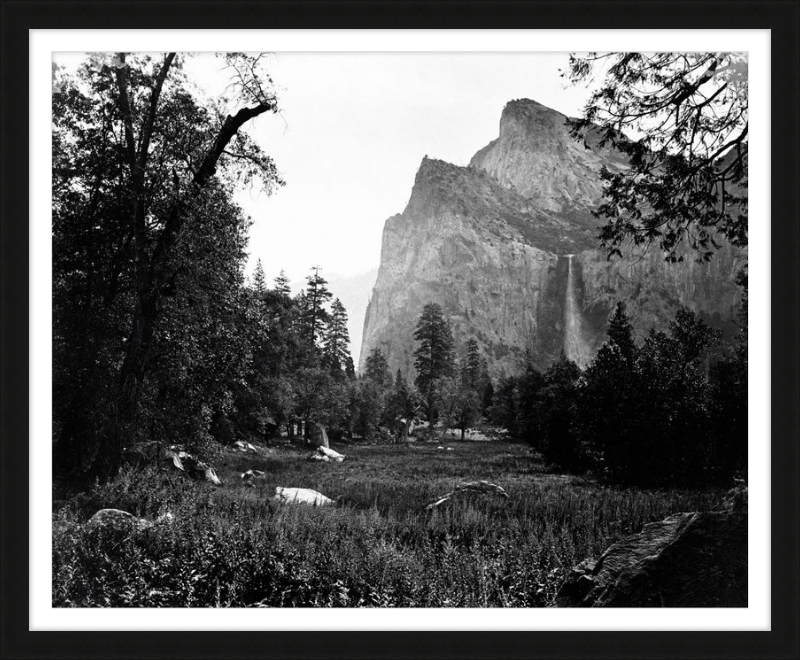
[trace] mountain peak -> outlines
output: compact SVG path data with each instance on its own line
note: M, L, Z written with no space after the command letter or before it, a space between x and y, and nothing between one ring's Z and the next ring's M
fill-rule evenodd
M602 184L598 175L603 164L613 170L623 166L619 158L611 158L607 150L599 150L575 140L570 134L566 116L531 99L517 99L506 104L500 120L499 137L474 155L469 165L484 170L505 186L534 201L542 208L555 212L592 208L602 196Z

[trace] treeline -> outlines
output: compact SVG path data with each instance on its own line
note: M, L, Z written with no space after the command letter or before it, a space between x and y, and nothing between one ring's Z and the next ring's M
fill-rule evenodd
M406 438L417 420L427 422L430 432L442 436L450 429L458 429L463 440L467 429L479 422L491 405L493 388L485 358L481 355L477 341L471 337L459 352L455 344L451 327L438 303L428 303L423 308L413 335L417 345L414 354L415 375L413 383L409 383L399 369L391 382L386 357L378 347L374 348L366 359L364 374L358 385L358 395L370 403L360 407L364 410L356 428L357 432L367 439L382 435L397 440Z
M506 427L514 437L527 441L557 468L577 472L591 471L616 483L645 486L702 485L727 482L745 474L747 465L747 346L746 323L747 303L746 292L742 300L739 343L724 357L708 366L706 353L720 337L692 312L681 307L666 332L652 330L641 344L636 344L624 304L619 302L609 324L607 340L584 372L563 354L544 374L529 366L522 375L503 379L498 385L490 415L494 422Z

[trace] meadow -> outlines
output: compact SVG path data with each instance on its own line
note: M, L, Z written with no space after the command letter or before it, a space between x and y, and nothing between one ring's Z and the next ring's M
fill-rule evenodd
M653 490L610 487L590 478L551 473L526 445L497 440L480 442L446 440L450 452L433 442L376 445L339 443L333 447L347 456L343 464L306 461L311 448L284 445L255 456L224 450L214 459L221 488L154 467L125 468L115 479L77 497L55 502L53 517L53 606L65 607L549 607L569 568L650 522L679 511L708 510L719 501L719 490ZM140 532L120 535L91 529L84 524L96 510L113 507L153 521L169 511L174 519ZM493 495L455 500L428 512L425 506L462 482L485 479L506 489L508 500ZM311 488L339 501L336 507L320 507L272 502L275 486ZM263 470L266 476L248 485L239 476L248 469Z

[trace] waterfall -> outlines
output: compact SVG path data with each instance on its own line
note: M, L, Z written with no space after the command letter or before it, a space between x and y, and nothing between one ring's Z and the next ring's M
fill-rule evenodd
M584 338L581 313L577 298L575 279L573 268L573 254L567 255L568 263L568 268L566 298L566 303L564 307L564 342L563 347L567 357L577 363L579 367L585 368L591 358L591 352Z

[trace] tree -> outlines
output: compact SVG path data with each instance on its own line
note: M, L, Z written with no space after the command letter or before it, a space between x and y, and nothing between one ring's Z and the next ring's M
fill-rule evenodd
M365 368L365 377L375 383L380 387L383 387L390 384L390 376L388 362L384 354L379 347L374 347L366 359Z
M559 357L544 374L544 385L536 394L537 403L534 427L535 433L533 444L541 451L546 460L562 468L572 470L582 466L582 452L579 439L573 428L577 405L578 380L582 372L575 362L569 360L562 349Z
M519 437L519 412L520 406L519 383L517 378L513 376L507 376L499 380L497 388L494 393L492 404L487 412L490 420L494 423L505 428L512 437Z
M432 425L435 421L435 401L438 380L453 375L454 369L454 342L450 325L443 315L441 307L435 303L428 303L423 308L414 333L414 339L420 343L414 352L416 373L415 384L424 397L429 421Z
M266 289L265 277L263 267L260 259L258 259L253 274L253 288L259 295L264 293Z
M633 469L629 464L638 440L636 416L640 406L636 365L638 350L633 337L633 330L623 302L618 302L610 319L607 334L608 338L584 372L581 385L579 389L575 422L574 426L591 463L598 469L610 469L617 477L631 473Z
M609 343L616 347L619 351L621 356L626 360L631 361L635 356L636 347L633 335L633 328L626 313L626 306L624 302L619 301L609 322L609 326L607 334Z
M354 373L352 357L350 355L349 344L350 340L347 325L347 312L339 299L335 298L332 304L324 340L323 362L335 377L344 376L353 377Z
M411 425L421 405L418 393L410 387L399 369L396 373L392 390L387 405L387 416L391 421L400 423L400 431L398 440L403 441L407 439Z
M630 240L635 245L658 244L670 262L683 259L683 245L692 248L702 260L710 259L723 241L744 248L748 241L746 188L748 167L748 66L746 53L611 53L581 57L571 55L569 70L564 75L574 84L593 80L598 67L600 79L585 106L582 119L570 121L573 135L587 141L598 139L593 125L600 124L600 146L609 144L627 156L631 167L615 171L603 170L601 176L606 183L605 200L595 214L607 220L598 237L609 255L620 255L623 244ZM636 139L631 139L626 133L634 132Z
M241 130L247 122L264 113L277 111L277 103L261 57L229 53L225 58L234 75L232 102L238 102L240 109L229 115L196 99L181 71L181 58L173 52L159 58L118 53L110 62L93 55L78 75L82 78L78 83L61 85L54 95L54 123L58 126L54 143L54 229L62 256L67 254L67 235L79 223L99 228L89 240L83 268L93 283L102 282L102 305L117 309L127 328L122 356L107 356L107 365L118 365L113 393L106 389L107 410L104 430L93 434L89 429L80 431L99 439L92 470L99 478L111 476L119 466L122 449L136 439L145 382L157 361L152 360L157 343L164 347L166 335L159 336L159 323L165 316L166 302L184 294L191 276L192 253L204 240L198 224L209 230L219 229L213 220L233 222L237 232L246 221L230 203L230 190L235 181L259 180L268 192L282 183L270 158ZM81 157L92 154L95 165L85 170ZM69 210L75 196L85 197L87 203ZM225 265L240 258L241 254L225 253ZM96 240L104 231L113 235L102 245ZM98 260L97 249L103 250L103 260ZM97 428L90 418L88 426Z
M679 309L667 333L652 330L641 346L634 346L631 354L627 354L611 339L604 344L584 373L579 390L574 427L595 466L619 483L652 486L700 484L708 481L712 447L709 408L710 393L702 362L707 349L718 337L703 321L687 309ZM614 317L619 321L616 332L626 325L624 314L620 317L618 307Z
M274 280L274 291L280 295L287 298L291 295L291 289L289 284L289 280L285 273L286 272L282 269L279 274Z
M318 347L326 325L331 318L325 306L332 299L332 294L327 288L327 281L320 274L319 265L311 268L313 274L306 277L307 284L301 302L301 319L304 329L303 333L310 346Z

